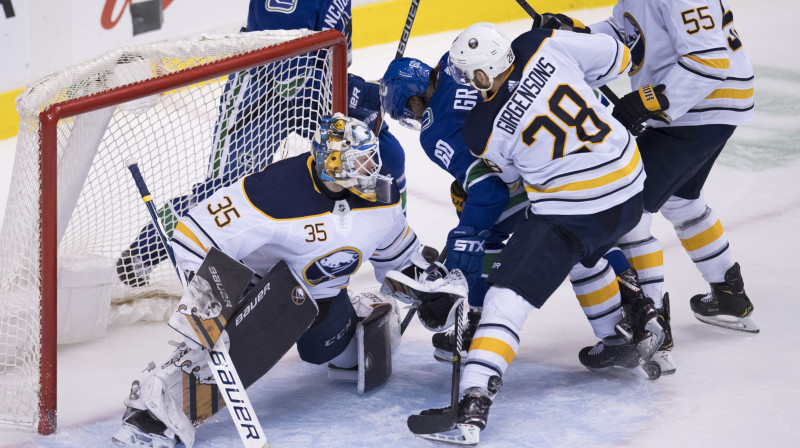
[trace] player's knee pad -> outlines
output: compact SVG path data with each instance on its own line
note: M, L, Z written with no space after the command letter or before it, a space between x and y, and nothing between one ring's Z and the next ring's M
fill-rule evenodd
M346 348L356 331L357 315L348 297L347 290L343 289L341 293L329 300L318 300L317 303L320 309L317 320L303 335L297 342L297 348L300 358L304 361L315 364L323 364L338 355Z
M644 212L636 226L620 238L619 243L630 243L645 240L651 237L650 229L652 221L652 213Z
M674 196L671 196L662 207L660 211L665 218L677 227L681 226L690 221L700 219L711 210L707 206L705 200L701 197L697 199L685 199Z
M507 327L517 334L520 332L529 312L534 309L533 305L521 296L510 289L498 287L491 287L487 293L484 301L481 319L481 324L485 323L502 325Z

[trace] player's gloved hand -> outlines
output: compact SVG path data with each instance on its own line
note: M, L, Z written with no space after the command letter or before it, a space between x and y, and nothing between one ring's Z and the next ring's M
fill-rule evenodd
M450 188L451 200L453 205L456 209L457 214L460 218L465 203L467 198L467 192L463 188L457 181L453 181Z
M665 85L661 84L654 87L649 84L623 96L615 106L612 115L632 133L637 136L641 131L643 123L650 119L658 120L669 124L669 119L664 111L669 108L669 99L664 95Z
M449 232L447 240L447 258L445 262L445 267L449 270L456 269L460 269L466 278L471 288L475 281L480 280L483 266L484 250L484 245L487 238L491 235L491 231L485 230L478 232L473 228L468 226L458 226Z
M562 14L544 13L534 18L533 24L532 28L537 28L554 29L572 31L580 33L589 33L591 32L589 28L581 22L566 15Z

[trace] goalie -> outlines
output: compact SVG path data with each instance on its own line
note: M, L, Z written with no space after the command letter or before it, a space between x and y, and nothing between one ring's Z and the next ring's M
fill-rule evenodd
M387 321L397 321L389 304L377 302L354 307L346 291L350 278L369 259L380 283L392 269L418 280L442 268L428 265L421 253L421 245L402 212L398 189L392 178L379 174L382 165L377 138L364 123L339 114L322 118L311 152L279 161L217 192L191 209L177 225L171 242L179 267L193 278L170 325L187 337L168 361L151 365L139 380L133 382L122 426L112 438L117 445L171 447L180 441L191 448L195 438L195 428L222 407L220 395L203 356L204 347L213 347L217 340L227 346L245 388L265 374L295 342L301 360L315 364L326 364L337 373L358 372L359 389L369 390L385 382L391 372L391 349ZM429 293L418 298L420 316L428 328L439 330L452 315L451 310L466 293L465 282L450 293ZM216 281L225 286L225 293L206 301ZM228 255L230 270L208 260L222 254ZM177 321L200 322L192 333L173 324ZM364 372L362 356L371 349L371 372ZM286 295L286 311L274 305L273 296ZM224 281L243 268L252 275L239 276L237 283ZM276 272L282 265L284 274L278 279ZM235 311L220 311L229 306Z

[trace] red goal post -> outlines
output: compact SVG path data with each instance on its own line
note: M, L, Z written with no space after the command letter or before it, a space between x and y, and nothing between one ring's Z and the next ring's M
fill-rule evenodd
M110 56L135 55L128 61L92 72L102 58L81 64L81 70L53 74L28 87L18 100L21 120L14 170L0 243L0 376L0 424L52 433L56 427L58 312L59 262L74 254L95 254L112 259L120 257L148 220L122 161L136 155L160 205L174 197L189 196L226 161L216 156L233 143L220 143L243 127L233 121L225 123L221 115L233 120L237 118L236 82L245 77L252 84L259 75L282 79L283 85L269 80L268 89L281 89L280 94L263 95L268 104L237 112L245 120L285 117L286 122L265 121L238 142L257 142L255 148L244 151L253 170L289 154L291 138L307 140L317 126L310 118L325 113L346 112L347 43L338 31L311 32L300 30L207 36L127 48ZM175 289L169 273L159 274L157 266L142 285L113 284L114 298L119 301ZM24 116L22 109L34 97L40 94L38 116ZM65 176L64 171L81 163L69 161L72 152L83 153L85 167ZM88 137L80 135L81 121L91 123ZM299 91L312 88L315 92L298 102ZM270 150L270 155L255 161L257 151ZM297 127L276 133L275 126ZM86 89L86 85L100 83L100 88ZM190 164L191 170L171 172ZM276 134L282 140L268 143ZM143 71L147 79L136 78ZM165 204L161 211L171 213ZM52 90L41 95L46 86Z

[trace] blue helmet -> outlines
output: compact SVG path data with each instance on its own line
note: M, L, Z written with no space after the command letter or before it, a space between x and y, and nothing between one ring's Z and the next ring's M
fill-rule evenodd
M413 96L423 97L429 85L429 79L432 68L419 60L412 58L403 57L393 60L389 65L380 83L381 104L384 111L389 113L390 117L398 121L406 127L419 130L421 117L415 115L407 106L408 99Z

